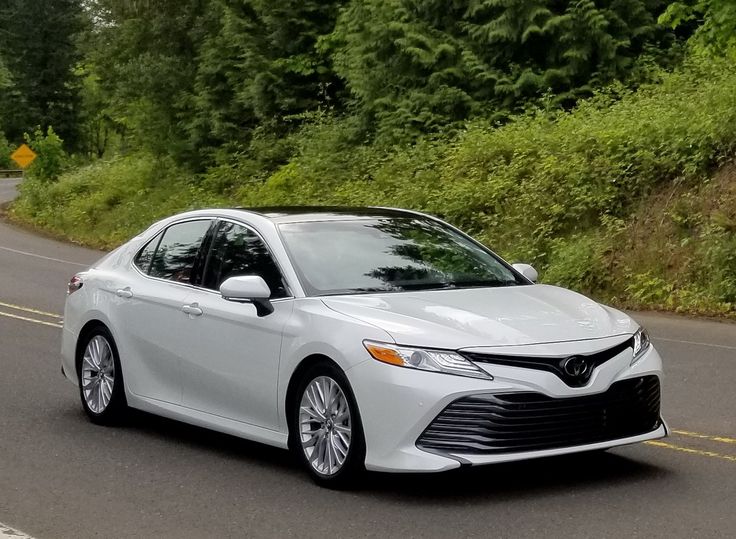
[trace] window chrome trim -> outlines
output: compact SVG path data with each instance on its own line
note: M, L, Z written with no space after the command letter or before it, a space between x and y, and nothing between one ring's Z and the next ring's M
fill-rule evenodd
M260 240L266 248L268 254L272 260L279 272L285 288L286 296L279 298L270 299L269 301L274 301L282 299L294 298L291 285L286 278L286 275L280 262L273 254L273 250L262 234L261 234L251 225L239 220L228 217L218 217L215 219L219 222L228 222L242 227L251 232L260 239ZM206 290L213 290L202 287L200 287ZM215 234L218 232L219 228L215 230ZM214 292L220 294L219 290ZM213 236L213 246L215 239Z
M224 217L215 215L208 217L204 216L192 217L173 222L158 230L133 254L129 261L129 266L137 272L141 276L150 280L181 286L196 291L202 291L211 293L220 297L222 296L219 290L215 290L187 283L184 283L158 277L154 277L148 274L143 273L138 266L134 262L139 253L158 235L163 235L159 239L159 245L164 236L166 231L173 226L189 222L200 221L210 221L214 223L225 221L242 226L251 231L262 241L266 248L269 255L276 265L280 273L286 288L287 296L270 299L271 302L279 302L283 300L295 299L292 286L287 279L281 263L273 254L273 249L259 232L251 225L239 220L228 217ZM157 246L154 256L158 250Z
M140 268L135 264L135 260L138 255L157 235L161 235L154 256L157 254L160 243L168 229L174 226L190 222L201 221L209 221L213 223L217 221L217 217L196 217L184 219L170 223L154 233L151 238L142 245L134 254L130 259L129 263L129 267L136 271L140 275L150 280L177 285L196 290L200 288L194 285L152 276L142 272Z

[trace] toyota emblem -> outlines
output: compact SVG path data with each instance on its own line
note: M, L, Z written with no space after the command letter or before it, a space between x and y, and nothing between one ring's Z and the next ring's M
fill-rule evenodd
M590 369L590 365L586 357L580 356L572 356L565 359L562 365L564 372L570 377L579 379L587 375Z

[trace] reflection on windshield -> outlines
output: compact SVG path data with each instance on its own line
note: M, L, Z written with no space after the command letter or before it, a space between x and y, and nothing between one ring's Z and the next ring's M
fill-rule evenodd
M456 288L506 286L523 284L512 271L487 251L438 222L426 219L404 217L292 223L280 224L280 230L293 262L309 295L383 292Z

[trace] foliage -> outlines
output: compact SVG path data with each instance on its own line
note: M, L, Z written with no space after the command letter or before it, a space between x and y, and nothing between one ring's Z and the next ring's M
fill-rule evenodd
M99 77L94 73L80 68L79 73L81 80L80 95L82 106L79 121L80 140L81 144L80 149L84 155L93 158L101 158L114 151L119 149L119 143L118 126L112 118L112 113L104 93L101 88Z
M163 159L146 154L133 154L128 157L96 162L67 173L57 183L45 183L33 176L20 184L21 196L12 209L14 215L32 220L35 224L64 235L72 240L103 248L111 248L148 227L153 221L181 210L201 205L215 204L216 200L186 180L183 171L167 158Z
M345 81L369 121L375 121L379 139L389 142L412 139L419 135L478 116L503 119L510 111L519 111L530 100L552 95L554 104L570 106L579 98L590 95L594 89L614 80L624 80L632 71L636 59L650 44L666 50L672 38L656 25L656 15L663 9L662 2L637 0L605 1L581 0L558 2L543 0L512 2L505 0L440 1L436 0L353 0L341 14L332 35L321 44L334 55L336 71Z
M39 126L35 131L32 136L26 133L24 136L26 142L30 148L36 152L37 156L28 169L28 175L35 180L41 183L46 183L55 182L68 165L68 157L63 147L63 141L54 131L52 127L48 127L45 134Z
M0 168L5 169L16 168L11 163L10 154L13 152L5 136L1 130L0 132Z
M131 148L184 157L189 151L181 119L190 115L190 102L196 69L195 28L203 13L203 3L198 0L162 0L154 2L131 2L127 0L88 0L88 14L95 23L85 36L81 46L85 54L85 71L94 78L87 81L94 85L86 95L97 105L91 115L93 119L104 115L107 126L114 128L123 139L122 153Z
M289 131L291 126L300 124L298 116L304 112L326 107L340 94L342 86L332 70L330 58L315 48L316 42L332 30L337 11L344 0L283 0L279 2L219 0L211 4L208 14L209 34L204 38L198 51L194 104L194 120L189 126L194 146L210 146L214 144L247 142L250 131L260 126L278 134Z
M86 69L93 77L102 101L106 128L112 127L128 148L170 155L196 170L225 156L247 149L254 134L265 129L276 135L282 135L300 124L299 114L328 105L340 91L341 84L330 68L330 59L313 47L320 36L331 31L341 0L328 2L291 0L276 3L259 0L164 0L157 2L131 2L124 0L89 0L90 12L97 23L85 39Z
M213 165L231 166L242 158L259 160L252 143L254 137L286 138L317 114L351 115L359 119L362 137L388 143L413 141L429 133L460 129L466 120L481 117L501 120L547 94L549 106L571 107L577 99L614 80L631 80L640 76L638 59L643 55L656 64L668 61L674 34L657 25L656 18L665 7L662 0L529 0L521 3L504 0L282 0L160 0L156 2L132 2L128 0L84 0L89 27L81 39L84 115L82 126L86 154L105 154L107 141L121 141L119 152L143 150L170 156L197 173Z
M71 149L77 146L77 117L79 109L78 90L78 81L72 70L79 58L79 52L76 47L75 36L83 27L82 9L78 0L4 0L0 9L0 54L7 69L3 69L0 61L0 123L7 137L14 142L19 142L25 132L39 125L45 128L52 125L63 138L67 140Z
M5 90L10 87L11 87L12 83L12 77L1 55L0 56L0 90Z
M688 0L672 2L660 17L659 22L675 28L681 27L696 19L702 18L702 23L698 28L694 38L697 46L713 51L718 54L733 52L736 47L736 4L731 0Z

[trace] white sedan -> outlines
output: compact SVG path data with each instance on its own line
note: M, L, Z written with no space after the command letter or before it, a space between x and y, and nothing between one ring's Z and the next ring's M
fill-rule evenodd
M70 280L64 318L62 371L79 389L83 409L94 423L114 424L131 407L294 451L318 484L344 486L365 469L392 472L436 472L454 468L607 448L666 436L668 430L660 415L661 360L645 333L629 316L565 289L536 283L536 272L526 264L511 265L459 230L431 216L409 211L378 208L267 208L250 210L203 210L180 214L157 223Z

